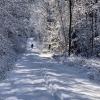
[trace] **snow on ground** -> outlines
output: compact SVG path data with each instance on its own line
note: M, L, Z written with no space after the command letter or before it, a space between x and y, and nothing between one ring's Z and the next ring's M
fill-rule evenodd
M42 53L38 56L48 58L52 58L52 55L54 54L48 53Z
M65 65L67 64L67 65L78 68L83 71L85 72L86 75L87 73L88 78L96 81L100 81L100 59L94 58L90 58L88 59L80 57L72 56L71 57L67 57L67 58L62 60Z
M52 59L48 59L49 56L46 56L42 54L42 57L41 55L36 48L35 49L31 49L27 52L17 61L13 70L7 73L7 75L6 79L1 82L0 83L0 100L100 100L100 84L95 82L88 79L85 72L83 72L77 68L76 67L72 67L71 65L66 63L65 65L56 61Z

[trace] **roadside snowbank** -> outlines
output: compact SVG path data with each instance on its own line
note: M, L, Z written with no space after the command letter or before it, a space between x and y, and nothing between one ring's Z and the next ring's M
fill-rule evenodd
M81 71L82 70L83 73L87 74L88 78L93 80L97 80L100 81L100 59L94 58L88 59L80 57L72 56L71 57L67 57L65 60L63 56L63 58L61 58L62 63L67 64L70 66L74 67L78 67Z
M16 59L18 54L21 53L23 53L25 50L25 44L26 43L22 42L26 40L20 41L20 46L19 43L17 44L18 43L14 44L14 43L9 40L11 39L7 39L9 38L2 36L4 35L0 35L0 79L1 81L3 77L4 79L6 71L10 71L8 70L12 69L12 67Z

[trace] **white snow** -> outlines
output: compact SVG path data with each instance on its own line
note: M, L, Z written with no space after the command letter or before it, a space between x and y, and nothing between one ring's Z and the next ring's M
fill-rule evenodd
M27 51L23 56L19 57L18 61L17 61L13 70L7 73L7 75L6 79L1 82L0 83L0 100L100 100L100 84L95 82L88 79L86 74L85 71L81 70L77 67L75 65L67 64L67 63L65 64L59 63L52 59L51 58L51 57L50 54L41 54L37 48L34 48ZM73 59L70 60L74 60L74 57ZM50 56L50 59L47 58L49 58Z
M48 53L42 53L38 56L48 58L52 58L52 55L54 54Z

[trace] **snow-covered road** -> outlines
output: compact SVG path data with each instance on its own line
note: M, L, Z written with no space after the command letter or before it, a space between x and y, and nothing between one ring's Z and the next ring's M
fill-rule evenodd
M6 78L6 79L1 82L0 83L0 100L100 100L100 85L90 81L86 78L86 75L76 68L65 65L62 64L48 58L46 57L48 56L40 56L40 54L34 50L32 51L34 52L30 51L25 54L17 61L13 70L9 72Z

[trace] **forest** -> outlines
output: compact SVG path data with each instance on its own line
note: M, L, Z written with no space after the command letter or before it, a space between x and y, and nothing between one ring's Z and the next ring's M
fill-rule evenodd
M60 70L57 66L61 66L62 67L61 71L63 67L67 70L67 67L63 66L68 66L68 71L69 72L72 70L77 70L82 69L83 73L86 73L87 77L91 80L92 78L92 80L96 79L96 80L100 81L100 0L0 0L0 79L0 100L75 100L100 100L100 95L96 95L96 97L87 98L81 97L81 93L79 98L72 95L70 96L74 98L72 98L62 99L57 95L59 95L58 91L53 93L54 90L49 89L51 93L52 92L56 99L52 98L54 99L50 98L49 97L48 94L42 99L35 98L37 99L29 98L31 99L26 98L22 99L14 98L9 98L11 97L6 98L7 96L1 93L2 80L6 80L6 75L5 75L8 71L13 70L16 63L20 57L18 57L25 54L28 55L24 57L28 57L30 55L29 61L30 62L25 65L30 66L33 60L34 62L32 65L35 69L36 66L41 66L39 65L35 65L35 61L38 58L35 58L35 54L39 51L39 54L44 54L48 56L48 54L52 55L51 58L47 57L47 59L43 62L41 57L41 60L43 68L38 68L42 71L44 80L48 83L48 80L47 80L49 76L45 78L46 75L44 73L48 72L50 70L45 69L44 65L45 66L54 66L55 69ZM98 86L98 92L94 91L93 93L95 94L99 94L100 92L100 86ZM53 60L49 60L53 63L52 64L45 62L49 59L54 59ZM46 82L47 88L48 86L47 90L52 87L50 87ZM33 39L30 43L30 44L28 42L29 39ZM57 65L54 64L55 60L59 64ZM75 69L73 68L77 66L81 66L80 67ZM28 51L27 49L32 48ZM71 65L72 69L69 68ZM16 74L14 74L16 79ZM45 98L47 95L48 97L48 98ZM32 54L31 56L32 51L34 53ZM31 47L30 45L31 43L32 45ZM31 57L33 55L33 59ZM1 98L3 96L5 98ZM61 99L57 99L58 97ZM29 53L30 51L30 54L26 54ZM67 71L65 71L66 74L67 72ZM57 77L60 76L59 74ZM34 49L35 47L36 51ZM60 64L63 63L62 65ZM29 69L32 70L34 69ZM75 72L70 72L73 73ZM75 94L78 95L80 94Z

